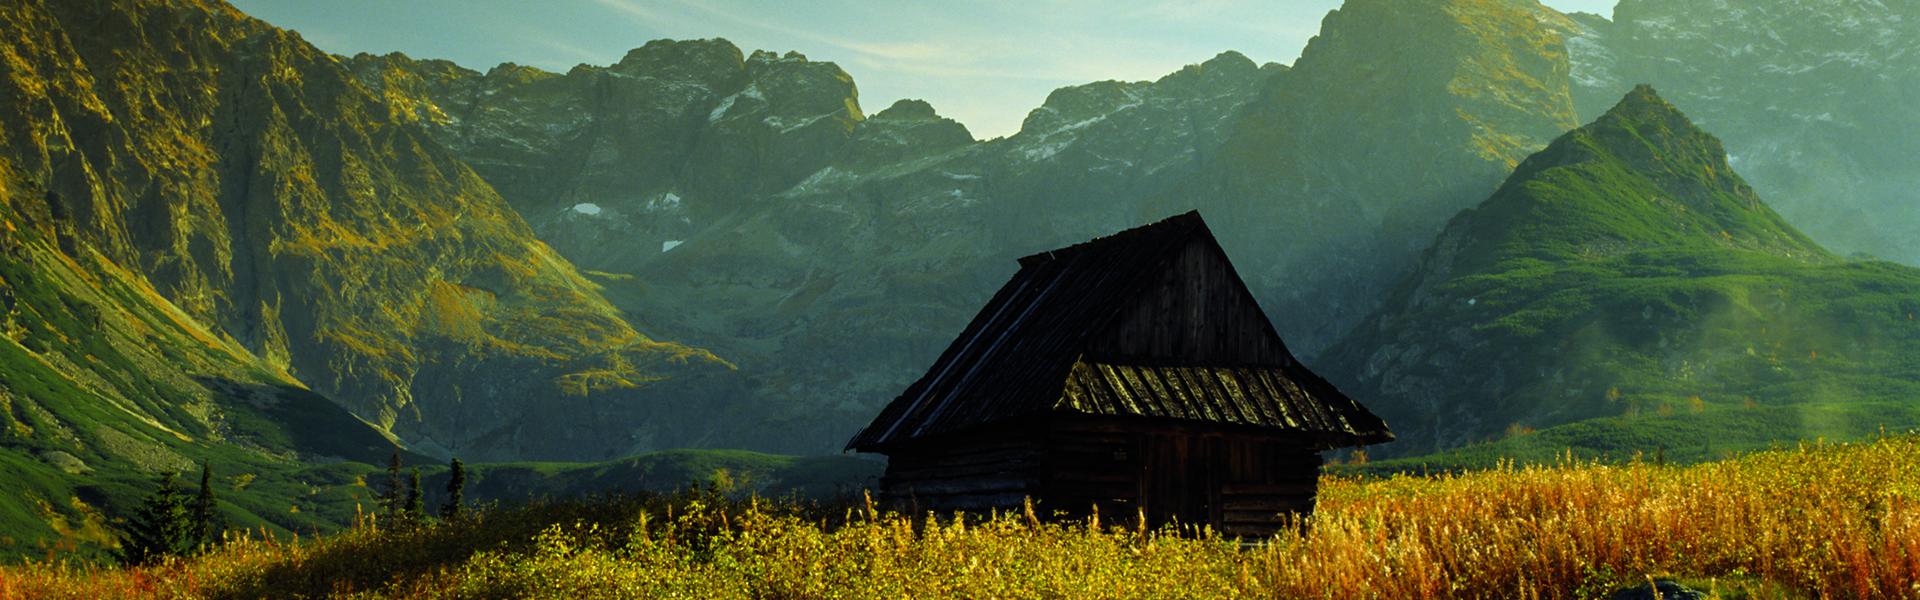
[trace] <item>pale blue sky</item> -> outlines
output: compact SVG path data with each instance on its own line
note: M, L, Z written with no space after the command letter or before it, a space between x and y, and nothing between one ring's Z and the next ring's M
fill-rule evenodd
M418 58L445 58L480 71L507 60L560 72L580 63L606 65L650 39L725 37L744 49L797 50L812 59L835 61L855 78L865 111L874 113L901 98L923 98L982 138L1013 134L1026 114L1057 87L1107 79L1153 79L1231 48L1259 62L1291 63L1338 0L1186 0L1109 3L1089 0L966 1L882 0L335 0L229 0L239 8L270 23L295 30L321 49L336 53L401 51ZM1613 0L1546 0L1555 9L1610 14Z

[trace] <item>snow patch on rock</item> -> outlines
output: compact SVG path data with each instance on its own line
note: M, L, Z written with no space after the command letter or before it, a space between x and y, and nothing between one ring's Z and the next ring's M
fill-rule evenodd
M649 199L645 207L649 211L669 211L678 209L681 204L681 197L672 192L668 192L659 197Z

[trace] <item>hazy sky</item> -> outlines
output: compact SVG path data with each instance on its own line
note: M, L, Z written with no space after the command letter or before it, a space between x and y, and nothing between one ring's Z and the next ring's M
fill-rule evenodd
M607 65L651 39L725 37L743 49L796 50L812 59L834 61L855 78L863 109L871 115L901 98L923 98L982 138L1008 135L1056 87L1109 79L1153 79L1226 50L1238 50L1256 61L1291 63L1338 0L1200 0L1105 2L1085 0L966 1L884 0L271 0L229 0L243 10L277 26L294 29L323 50L342 54L401 51L418 58L445 58L479 71L509 61L562 72L579 63ZM1559 10L1611 14L1612 0L1546 0Z

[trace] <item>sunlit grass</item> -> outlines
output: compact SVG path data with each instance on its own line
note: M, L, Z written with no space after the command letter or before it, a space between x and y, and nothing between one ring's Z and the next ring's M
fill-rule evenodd
M133 570L34 563L0 569L0 598L378 597L413 598L607 598L1192 597L1365 598L1594 597L1656 577L1676 577L1721 596L1920 598L1920 437L1907 436L1849 445L1807 445L1697 466L1613 465L1571 462L1542 467L1508 467L1459 475L1323 480L1319 512L1304 526L1257 545L1192 532L1142 531L1108 523L1044 523L1020 512L983 518L917 518L801 503L730 500L712 493L548 503L484 512L468 520L418 527L365 526L341 535L295 544L243 537L206 557Z

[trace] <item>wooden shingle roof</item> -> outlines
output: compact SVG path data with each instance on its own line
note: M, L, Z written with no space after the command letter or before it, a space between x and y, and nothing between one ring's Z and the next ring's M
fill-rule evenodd
M1006 283L921 379L915 382L848 443L848 449L871 451L918 439L1054 412L1171 419L1245 426L1296 433L1322 447L1360 445L1393 439L1382 421L1285 353L1270 364L1113 363L1087 357L1088 339L1109 327L1147 286L1154 285L1175 254L1198 241L1226 258L1198 213L1190 212L1155 223L1069 247L1021 258L1021 269ZM1269 323L1259 318L1275 347L1283 348ZM1232 277L1239 290L1251 302L1243 283Z

